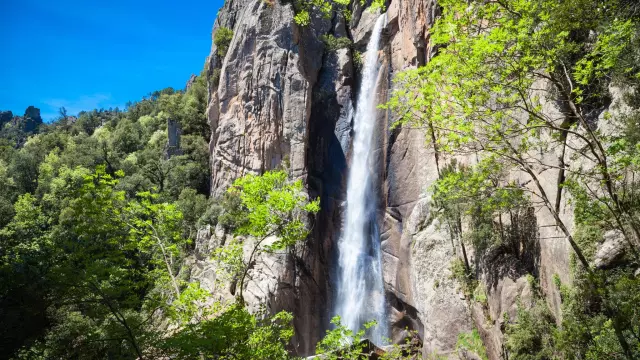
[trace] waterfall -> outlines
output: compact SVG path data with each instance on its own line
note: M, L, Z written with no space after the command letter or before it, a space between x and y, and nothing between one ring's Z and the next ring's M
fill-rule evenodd
M367 335L376 343L380 344L387 338L386 309L381 265L380 240L376 222L376 191L373 187L374 175L371 166L373 138L376 119L376 83L380 66L378 54L382 29L386 21L386 13L378 18L368 44L362 74L362 80L354 119L355 137L353 141L353 153L347 187L347 205L343 232L338 245L339 256L338 283L336 303L337 313L341 318L342 324L355 331L359 330L365 322L374 320L379 324Z

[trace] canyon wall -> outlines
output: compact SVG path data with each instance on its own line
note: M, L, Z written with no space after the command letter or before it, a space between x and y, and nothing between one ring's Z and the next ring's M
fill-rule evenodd
M215 43L206 64L210 80L208 116L212 132L210 144L213 195L219 195L239 176L280 168L288 169L292 177L304 179L309 196L320 197L322 210L312 221L313 232L307 241L289 253L264 257L251 271L248 302L266 304L269 311L288 310L295 314L294 350L301 355L313 353L317 340L322 337L332 316L337 238L340 234L352 134L352 118L359 79L356 53L364 50L378 14L356 3L350 22L337 12L326 18L316 14L309 27L295 25L292 5L285 1L227 0L217 16L213 33L222 27L233 29L233 36L226 54L220 54ZM408 329L418 331L424 345L423 355L439 354L455 358L466 356L455 349L458 334L478 327L491 359L499 359L502 353L503 312L515 317L516 298L530 299L531 289L525 275L530 272L536 274L552 308L559 312L559 296L552 283L553 274L559 274L563 282L569 282L569 250L550 215L541 210L533 212L526 220L533 246L527 262L502 252L478 262L478 272L486 287L487 305L470 305L451 276L450 265L459 252L430 209L429 188L438 177L435 155L422 129L392 128L395 115L379 109L377 119L375 164L378 175L378 214L383 254L383 270L393 340L402 339ZM424 64L432 56L429 40L429 28L439 13L435 0L393 0L387 3L388 23L384 31L381 58L383 65L378 78L377 94L381 104L393 88L393 76L400 71ZM226 236L215 229L203 229L198 237L197 248L200 254L195 261L192 275L214 288L215 275L207 253ZM349 38L353 43L352 48L328 49L322 39L323 35ZM556 192L555 175L543 176L550 195ZM570 224L572 214L564 201L563 213ZM551 159L557 159L558 154L544 154Z

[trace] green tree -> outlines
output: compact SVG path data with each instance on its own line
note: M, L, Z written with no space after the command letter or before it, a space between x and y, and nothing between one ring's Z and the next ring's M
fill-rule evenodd
M208 204L206 196L197 193L196 190L189 188L185 188L180 194L176 203L177 207L183 215L183 234L185 238L194 239L198 229L198 221L202 215L206 212Z
M199 357L222 359L239 359L243 360L258 359L290 359L286 347L293 334L293 330L291 325L292 317L289 313L281 312L272 316L263 316L261 320L239 304L232 304L221 309L215 309L217 313L211 318L203 318L196 322L189 322L176 333L164 340L159 347L163 354L168 354L177 359L191 359ZM216 307L220 307L219 303Z
M349 21L351 17L351 9L356 0L337 0L333 1L321 0L297 0L293 2L296 13L293 20L300 26L310 26L312 16L317 13L327 18L331 16L334 10L340 12ZM384 11L386 0L372 0L369 9L370 11L374 11L380 9ZM362 6L366 5L366 0L359 0L359 4Z
M309 233L306 216L319 212L319 199L310 202L303 191L303 186L300 180L292 182L288 181L286 171L271 171L260 176L254 175L247 175L236 180L228 191L240 199L242 206L239 214L244 221L234 231L235 235L253 237L255 241L246 264L241 260L242 252L234 251L224 251L230 249L219 249L218 254L224 262L242 265L233 267L238 273L233 275L238 276L239 288L236 294L240 302L244 302L243 294L246 278L258 255L264 251L283 250L305 239ZM262 245L268 239L273 237L274 241L266 246Z
M424 67L402 73L397 79L398 89L387 106L399 114L401 123L424 125L428 128L437 152L464 154L481 152L497 157L510 168L524 171L530 178L536 198L549 210L585 268L590 266L559 213L561 190L555 199L549 196L542 185L538 173L560 167L558 186L563 187L566 178L565 173L571 171L565 163L566 138L570 134L583 144L583 152L577 152L584 159L594 159L595 168L611 201L615 204L615 190L609 190L612 174L601 139L589 123L588 117L607 101L602 82L595 88L589 86L619 70L618 59L631 44L630 38L634 23L619 17L625 15L625 4L614 0L602 2L576 1L561 3L550 1L515 1L490 3L447 0L442 2L443 15L431 32L435 47L439 47L438 54ZM558 148L562 149L559 165L540 162L535 153L550 152ZM545 101L566 104L560 110L564 118L558 122L544 107ZM585 38L577 35L595 31L596 46L584 47ZM600 10L604 7L619 9L615 16ZM585 64L591 62L600 64L597 71ZM623 208L615 207L613 211L622 214ZM632 67L624 73L636 71ZM587 78L595 81L582 81Z
M219 27L214 34L214 43L217 49L217 55L222 58L225 57L228 50L234 34L232 30L228 28L224 27Z
M349 360L361 360L368 359L371 355L373 349L368 348L365 338L365 334L367 330L377 325L375 321L365 323L362 329L355 332L342 324L339 316L335 316L330 322L335 328L331 330L327 330L325 337L316 345L316 354L321 355L323 359L334 360L342 359Z
M509 358L516 360L548 360L555 359L557 355L555 341L556 331L555 320L553 316L542 299L535 299L535 303L531 309L527 310L520 301L517 305L517 317L516 322L508 324L506 330L506 347L509 352Z
M515 185L535 204L542 206L555 218L557 227L564 233L591 285L602 291L593 298L602 301L613 294L609 287L600 285L584 251L560 216L563 189L570 188L575 198L608 215L603 221L622 232L632 252L637 253L638 221L632 202L624 202L621 195L631 182L619 180L633 178L634 149L606 134L595 126L598 117L611 101L609 86L613 84L636 84L638 79L637 52L633 50L638 40L637 6L626 1L610 0L597 1L575 0L566 2L522 0L490 2L478 1L446 0L439 2L444 13L432 29L431 37L436 54L424 67L404 72L396 78L397 90L385 107L393 110L399 115L399 124L410 124L426 128L438 158L443 155L479 155L479 162L474 168L482 168L489 158L505 173L520 172L528 178L524 184L510 184L504 181L486 185L494 191ZM617 318L615 305L606 303L601 313L608 321L625 358L633 357L621 320ZM542 184L540 173L558 173L555 198ZM464 177L453 186L442 189L456 197L456 185L466 189L475 182L474 177ZM549 161L538 154L558 154L557 161ZM558 104L557 111L549 111L550 104ZM588 165L571 167L571 163Z

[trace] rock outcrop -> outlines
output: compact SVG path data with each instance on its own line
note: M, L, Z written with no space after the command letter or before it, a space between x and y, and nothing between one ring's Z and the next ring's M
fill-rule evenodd
M598 246L593 263L595 267L600 269L609 267L615 264L624 255L627 245L626 241L624 239L624 235L618 230L610 230L604 234L602 243Z
M10 111L0 111L0 129L7 123L8 123L12 120L13 116L13 113Z
M37 127L43 123L43 119L41 117L40 113L40 109L36 108L33 106L29 106L25 111L23 118L24 126L24 132L33 132Z

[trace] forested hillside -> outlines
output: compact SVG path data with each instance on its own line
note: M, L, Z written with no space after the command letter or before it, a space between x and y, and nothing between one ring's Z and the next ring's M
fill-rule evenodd
M48 358L78 356L85 358L114 351L121 356L133 351L133 343L122 348L120 344L126 337L119 331L140 325L142 306L151 306L147 302L159 280L179 270L179 260L188 248L198 222L209 206L208 140L210 132L204 113L206 102L206 89L203 77L198 77L185 92L169 88L154 92L140 101L128 104L126 110L89 110L75 117L67 115L62 108L59 119L44 124L36 108L30 107L22 117L7 116L0 133L0 182L2 186L0 197L0 241L2 282L0 315L3 325L1 339L4 356L21 348ZM157 246L161 247L163 257L171 257L178 267L166 270ZM168 138L178 139L169 145Z

